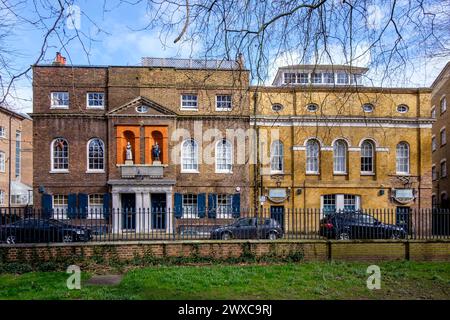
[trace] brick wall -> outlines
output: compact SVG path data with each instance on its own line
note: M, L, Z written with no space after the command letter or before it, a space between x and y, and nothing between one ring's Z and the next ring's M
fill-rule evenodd
M392 241L388 240L354 241L293 240L272 242L266 241L191 241L106 243L66 244L37 244L17 245L13 247L4 244L0 244L0 262L29 262L36 259L47 261L57 258L65 258L82 257L89 260L99 256L104 260L115 259L123 261L146 255L150 255L156 258L182 257L186 258L203 257L218 260L225 260L229 258L238 258L248 254L257 258L269 256L273 258L281 258L297 254L305 261L345 260L356 261L385 261L409 259L419 261L450 261L450 241L446 240L420 241Z

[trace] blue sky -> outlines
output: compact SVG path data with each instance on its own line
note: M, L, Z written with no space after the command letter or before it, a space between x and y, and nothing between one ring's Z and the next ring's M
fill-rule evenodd
M125 4L119 5L117 0L109 1L104 8L104 2L100 0L76 0L75 2L83 13L80 20L79 32L91 38L95 41L84 41L85 49L78 40L72 40L66 48L62 48L60 39L53 36L42 63L52 63L56 51L61 51L63 55L67 57L68 64L85 65L139 65L141 56L157 57L170 57L195 58L197 53L202 51L199 43L190 44L186 43L174 44L173 41L178 34L169 34L166 40L158 31L140 30L146 26L149 20L149 16L144 2L134 6ZM17 70L22 70L34 62L39 53L43 37L42 31L23 27L14 28L7 45L20 53L15 59L15 66ZM448 58L438 58L430 59L418 56L419 57L411 57L411 64L405 72L409 74L406 80L398 84L402 86L429 86L448 60ZM29 113L32 108L32 102L31 79L23 79L16 83L16 94L22 98L16 101L15 107ZM269 78L273 76L278 66L285 65L289 63L298 63L298 56L294 53L286 52L270 63ZM369 11L376 29L378 21L382 21L384 13L381 9ZM370 53L361 57L359 62L361 66L370 65L371 58ZM24 14L33 15L32 7L23 7ZM338 48L330 48L338 58L340 54ZM365 50L362 42L361 53ZM99 29L91 22L95 21ZM339 58L333 63L340 63ZM267 83L271 83L272 79L268 79ZM88 56L85 50L89 52Z

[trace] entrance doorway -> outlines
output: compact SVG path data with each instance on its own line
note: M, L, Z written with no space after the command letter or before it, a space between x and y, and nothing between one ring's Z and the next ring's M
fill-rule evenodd
M411 218L410 220L411 212L411 208L407 207L397 207L396 210L396 225L397 225L403 228L407 234L410 234L411 228L410 229L411 223Z
M277 221L280 225L283 230L284 230L284 206L271 206L270 209L271 218Z
M125 194L121 194L122 214L122 229L126 229L133 230L135 229L136 217L136 211L135 207L136 203L136 197L134 193L123 193Z
M152 224L152 229L166 229L166 194L164 193L152 193L151 196L151 206L152 212L151 210Z

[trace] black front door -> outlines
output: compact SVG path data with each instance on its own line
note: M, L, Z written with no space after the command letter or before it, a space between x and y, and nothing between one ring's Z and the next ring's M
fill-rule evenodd
M134 193L130 194L121 194L122 212L122 229L135 229L135 224L136 220L135 213L136 215L136 210L135 206L136 202L136 198Z
M411 209L408 207L397 207L396 210L396 224L404 229L407 234L410 234L411 229L410 227L411 219L410 221Z
M164 193L159 194L155 193L151 193L151 206L152 210L151 214L152 218L152 229L165 229L166 227L166 194Z
M277 221L280 225L283 230L284 230L284 206L271 206L270 209L271 219L273 219Z

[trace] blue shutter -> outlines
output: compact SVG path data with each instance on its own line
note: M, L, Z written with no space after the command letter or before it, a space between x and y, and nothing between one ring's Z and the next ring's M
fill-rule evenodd
M44 193L43 195L42 193L42 207L43 217L46 218L51 218L52 216L52 196L49 194Z
M69 219L77 218L77 195L75 194L68 194L68 210L67 215Z
M78 203L79 213L79 217L84 219L87 218L88 214L88 195L83 193L79 193L78 196Z
M208 194L208 217L213 219L216 218L217 196L217 194Z
M241 194L237 193L233 195L232 200L232 214L233 218L238 218L240 215L240 195Z
M175 218L181 218L182 216L182 194L178 193L175 193L174 196L174 212Z
M197 199L197 207L198 217L200 218L204 218L206 215L206 194L204 193L200 193L202 194L198 194Z
M103 197L103 215L105 220L109 220L110 212L110 195L109 193L105 193Z

